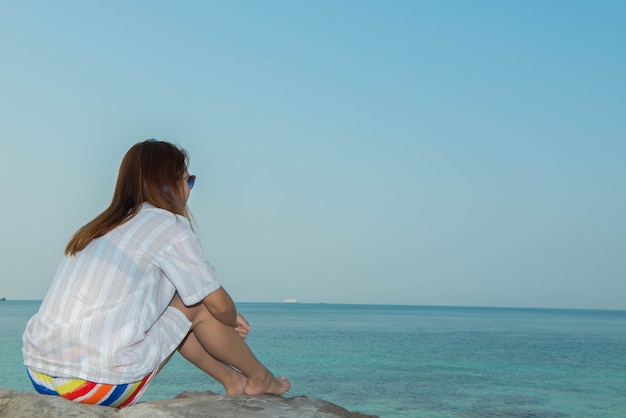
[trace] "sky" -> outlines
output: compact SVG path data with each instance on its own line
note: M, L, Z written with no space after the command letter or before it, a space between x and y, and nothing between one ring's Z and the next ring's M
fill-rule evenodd
M290 297L308 303L326 303L626 309L626 1L290 1L0 1L0 171L3 181L3 203L0 207L0 297L11 299L43 299L70 236L109 205L121 158L131 145L151 137L176 143L191 153L190 172L198 177L189 202L203 250L236 302L277 302Z

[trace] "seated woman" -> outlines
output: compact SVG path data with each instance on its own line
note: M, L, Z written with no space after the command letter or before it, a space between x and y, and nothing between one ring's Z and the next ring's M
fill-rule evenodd
M112 202L105 211L77 231L67 245L64 257L39 311L28 322L23 337L24 362L35 389L40 393L61 396L76 402L113 406L125 406L137 402L151 380L178 349L182 356L222 384L228 394L283 394L291 388L286 378L277 378L258 361L244 340L251 326L238 314L231 298L218 281L214 269L206 260L190 224L187 200L196 178L187 172L188 156L185 151L168 142L148 140L130 147L121 164Z

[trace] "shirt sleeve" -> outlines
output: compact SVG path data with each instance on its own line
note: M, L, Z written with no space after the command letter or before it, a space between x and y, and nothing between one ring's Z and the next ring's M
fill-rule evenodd
M214 268L205 258L201 249L200 245L196 236L190 230L183 237L175 241L164 249L160 255L158 262L164 274L176 289L183 302L187 305L192 305L201 301L208 295L221 287Z

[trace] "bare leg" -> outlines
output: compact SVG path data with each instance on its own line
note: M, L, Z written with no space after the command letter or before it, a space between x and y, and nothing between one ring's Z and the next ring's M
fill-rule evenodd
M215 378L223 384L226 389L236 392L237 384L232 385L232 381L237 379L231 372L237 373L231 366L240 371L247 380L243 388L243 393L250 395L256 395L265 393L281 395L290 389L290 384L288 380L283 378L275 378L273 374L259 362L240 335L230 326L222 324L211 315L204 305L200 304L188 307L183 304L177 294L170 305L183 312L192 323L192 331L181 347L181 353L194 364Z
M212 357L201 345L195 336L194 332L190 332L179 348L178 350L181 355L197 367L221 383L225 389L227 395L236 395L244 393L244 388L247 382L246 378L234 369Z

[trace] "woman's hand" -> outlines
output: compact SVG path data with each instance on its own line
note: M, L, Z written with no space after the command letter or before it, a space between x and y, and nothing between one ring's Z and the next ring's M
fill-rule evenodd
M242 315L238 314L237 315L236 323L237 323L236 327L234 327L235 331L243 338L245 339L251 328L249 324L245 318Z

